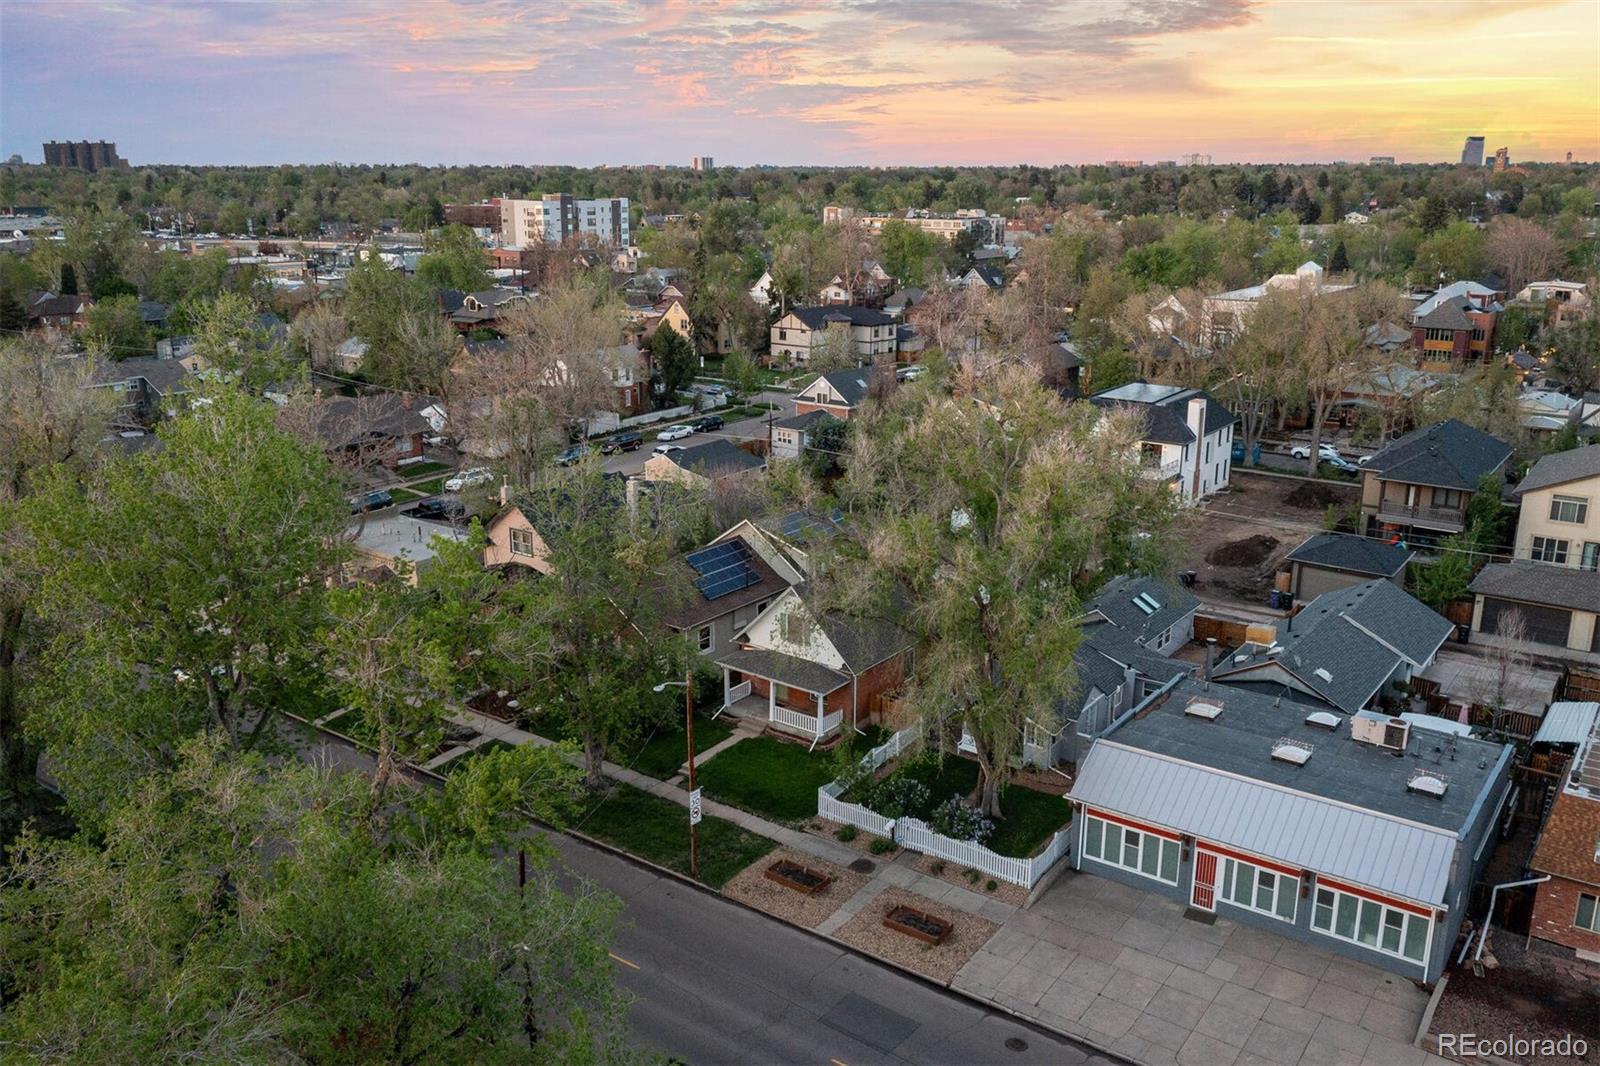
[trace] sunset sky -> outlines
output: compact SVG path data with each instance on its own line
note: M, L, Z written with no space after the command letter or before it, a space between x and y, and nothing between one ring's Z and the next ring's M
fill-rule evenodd
M271 3L162 3L155 0L0 1L0 153L39 162L45 139L108 139L132 162L680 163L707 153L721 164L1074 163L1211 154L1217 162L1330 160L1392 155L1403 161L1454 160L1467 133L1510 148L1513 160L1600 159L1600 0L1442 0L1414 3L1350 0L1078 0L924 0L573 2L542 0L281 0Z

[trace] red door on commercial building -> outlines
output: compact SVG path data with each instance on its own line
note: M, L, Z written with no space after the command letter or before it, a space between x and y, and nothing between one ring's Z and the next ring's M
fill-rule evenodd
M1215 854L1202 850L1197 850L1195 863L1192 896L1192 904L1196 907L1209 911L1215 911L1215 893L1218 859Z

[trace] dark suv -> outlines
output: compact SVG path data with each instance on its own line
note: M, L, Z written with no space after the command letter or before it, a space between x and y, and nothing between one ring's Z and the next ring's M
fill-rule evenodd
M393 503L393 496L386 490L374 490L350 498L350 514L358 514L387 507Z
M717 415L708 415L700 418L691 423L691 429L697 432L707 432L724 429L724 419Z
M637 450L642 446L643 438L641 434L636 432L625 432L614 436L604 442L601 447L602 454L614 454L620 452Z

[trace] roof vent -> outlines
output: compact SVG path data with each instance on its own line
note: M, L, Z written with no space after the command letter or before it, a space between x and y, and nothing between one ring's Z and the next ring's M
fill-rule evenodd
M1236 664L1240 664L1248 662L1251 657L1247 654L1237 654L1233 657Z
M1332 731L1338 728L1341 720L1337 714L1325 711L1315 711L1308 715L1304 720L1307 725Z
M1310 759L1314 747L1305 741L1283 736L1274 745L1271 752L1271 757L1275 760L1286 762L1296 766L1302 766Z
M1448 786L1448 778L1444 775L1435 771L1420 768L1413 771L1409 777L1407 787L1409 791L1431 796L1435 798L1442 798Z
M1213 720L1219 716L1223 709L1221 704L1212 701L1200 699L1194 699L1186 705L1184 714L1209 720Z
M1314 675L1325 682L1331 683L1333 679L1331 674L1324 668L1319 667L1314 670Z

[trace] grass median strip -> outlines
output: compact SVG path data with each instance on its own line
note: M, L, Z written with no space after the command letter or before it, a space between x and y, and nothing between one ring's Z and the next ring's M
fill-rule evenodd
M588 810L574 821L573 828L659 865L687 875L689 871L689 829L688 808L624 784L615 784L607 795L591 799ZM723 819L706 816L698 827L700 881L709 887L719 889L738 872L776 847L776 841L743 829Z

